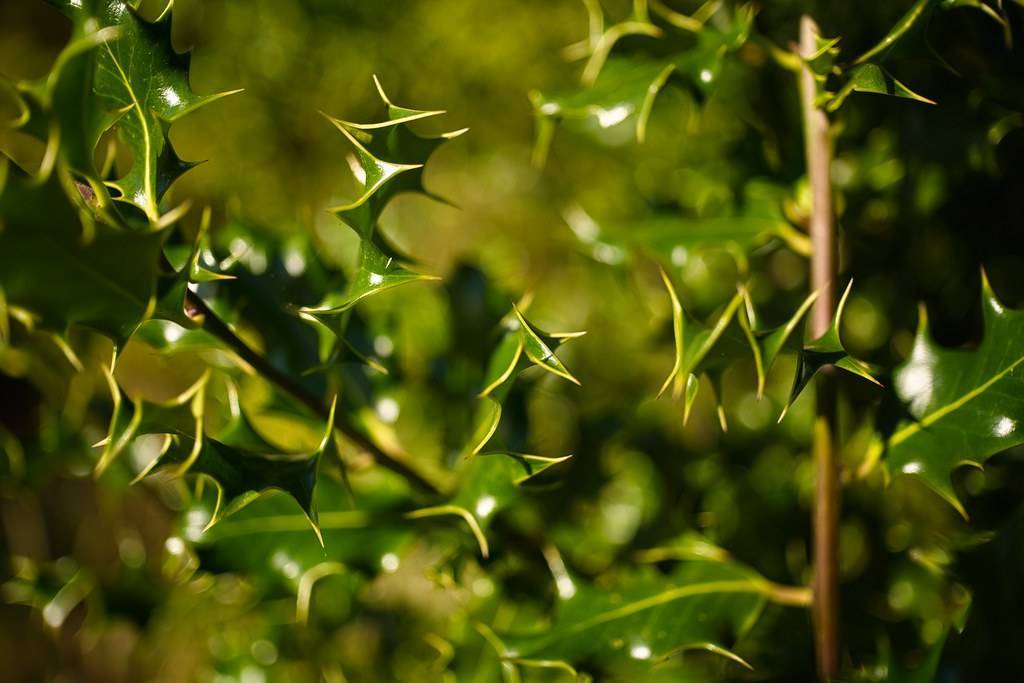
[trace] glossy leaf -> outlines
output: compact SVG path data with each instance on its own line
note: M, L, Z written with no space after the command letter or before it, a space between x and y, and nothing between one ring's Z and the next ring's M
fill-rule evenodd
M856 92L888 95L901 98L910 99L929 104L935 104L935 102L914 92L894 78L879 66L869 63L855 67L850 73L845 84L836 92L827 105L828 111L834 111L842 105L848 96Z
M594 672L629 671L635 676L664 660L689 650L705 650L725 656L745 666L749 666L729 650L756 620L773 589L769 583L752 571L739 565L719 562L691 561L680 564L668 577L650 571L638 572L609 586L591 586L561 570L556 575L558 602L550 625L531 634L499 635L503 659L528 666L540 662L559 662L576 669Z
M120 137L132 151L133 163L126 175L108 184L120 193L117 199L136 205L154 223L160 220L159 202L162 195L173 181L193 165L180 160L167 138L167 128L180 117L228 93L200 96L192 91L188 79L190 56L175 52L171 44L170 3L156 23L145 22L137 13L135 5L121 0L95 0L89 3L62 1L56 3L71 19L76 31L87 31L93 25L117 28L117 39L105 42L98 52L93 88L107 111L120 114L117 123Z
M403 257L378 228L378 221L383 210L396 195L407 192L417 192L430 195L423 186L422 172L430 157L440 145L463 134L466 129L449 132L437 137L421 137L410 130L407 124L421 119L442 115L442 111L415 110L393 104L385 93L379 81L373 77L379 95L386 108L387 120L374 123L353 123L324 115L347 138L354 148L354 154L349 161L361 194L354 200L329 210L358 235L360 242L357 270L344 291L328 293L317 305L300 308L298 313L306 319L322 324L339 338L339 346L345 346L344 332L346 312L365 298L407 283L438 278L413 272L400 263ZM340 322L336 323L330 319L341 317Z
M443 114L443 111L420 111L397 106L391 103L375 76L374 81L381 99L386 106L388 117L385 121L365 124L349 122L326 116L345 136L353 146L355 154L350 160L350 166L361 191L355 200L330 210L334 214L357 233L362 240L372 240L379 250L392 257L400 257L393 247L377 230L377 221L389 201L398 194L406 192L417 192L430 195L422 185L422 173L432 154L445 142L464 134L467 129L456 130L436 137L422 137L412 132L408 124L414 121Z
M755 362L758 369L758 395L763 396L766 378L787 341L799 326L804 317L818 297L818 292L811 293L789 319L783 325L769 329L761 329L757 324L758 319L748 294L744 291L744 299L746 306L741 310L740 321L745 330L750 330L756 340L755 349Z
M827 366L832 366L861 377L881 387L881 383L873 376L873 368L868 364L849 355L840 339L840 328L845 305L853 284L851 280L844 292L836 308L835 316L828 330L820 337L804 344L799 355L797 370L789 399L779 419L780 423L796 399L818 371Z
M481 529L485 530L495 516L519 498L522 486L531 478L558 464L567 461L571 456L556 458L514 453L480 453L467 466L463 480L450 503L466 510L475 517Z
M605 66L600 77L592 88L558 95L546 96L536 90L531 94L538 130L534 159L538 165L543 163L554 126L561 121L598 132L622 126L631 129L637 141L642 143L645 138L647 122L657 95L676 69L675 65L667 61L612 58Z
M399 569L407 547L414 539L414 528L399 513L393 500L360 497L360 508L345 508L340 503L347 498L341 483L325 476L317 487L315 507L319 510L319 526L322 541L310 532L309 522L304 515L295 512L293 503L283 495L267 495L213 526L206 524L212 511L198 504L193 507L181 532L183 539L201 549L213 568L243 572L255 580L269 592L280 588L295 599L295 620L305 624L314 613L342 621L347 615L338 609L351 609L350 605L335 604L336 591L323 598L333 600L320 608L318 587L330 577L340 577L345 586L348 601L357 600L356 588L379 573L393 573Z
M682 306L673 284L665 271L661 270L662 280L672 303L672 322L675 352L674 365L659 392L659 398L671 385L673 399L684 399L683 416L684 424L688 419L691 408L698 394L700 376L707 373L716 383L723 362L739 353L752 353L755 360L760 360L760 353L754 337L746 327L742 327L742 336L725 334L745 299L744 291L740 291L727 303L713 323L706 326L688 316ZM719 418L723 428L727 428L721 404L721 391L717 397L719 404ZM763 374L758 362L759 385Z
M65 166L88 183L98 206L105 207L109 204L109 197L94 159L97 145L103 132L110 128L120 116L119 112L107 110L93 93L98 54L106 49L106 44L120 38L120 29L112 26L101 28L97 23L75 24L74 36L57 57L53 68L46 77L38 81L18 84L17 88L22 95L25 109L23 119L15 122L15 127L51 145L58 141L57 148L52 150L54 162Z
M337 316L349 310L363 299L378 293L412 282L440 279L435 277L413 272L400 265L391 257L387 256L376 247L372 241L365 241L360 248L360 258L357 272L344 293L339 297L328 296L319 306L300 308L300 314L322 320Z
M502 336L490 359L473 423L471 438L465 449L467 456L477 454L493 437L501 418L502 404L510 391L514 380L520 373L534 365L538 366L550 373L579 385L579 381L575 378L555 355L555 351L565 342L581 336L586 332L544 333L526 319L517 306L513 305L513 309L502 321Z
M628 36L642 36L656 40L664 37L664 31L650 22L645 2L635 4L633 13L628 19L606 28L599 2L588 3L590 14L590 39L567 49L570 53L588 57L581 78L583 89L554 95L546 95L537 91L531 93L537 127L534 160L537 165L544 164L556 124L560 122L575 122L599 138L622 139L605 135L626 125L641 144L645 140L647 122L658 94L672 76L677 75L701 99L716 87L724 58L747 42L755 13L751 5L743 5L714 25L704 23L710 16L686 17L662 5L655 11L673 25L697 36L695 46L669 58L653 59L631 55L617 57L611 53L618 42Z
M100 331L121 345L154 309L165 232L145 232L125 230L92 213L87 207L74 205L71 196L78 193L71 180L54 171L46 180L33 180L12 169L0 192L0 213L5 223L0 235L0 281L9 305L27 309L46 328L62 334L70 324L80 324ZM48 207L45 213L38 209L42 206Z
M1023 432L1017 428L1024 417L1024 367L1024 355L1020 341L1024 332L1024 312L1008 309L999 302L985 279L982 300L984 335L980 346L974 350L942 348L931 337L923 308L913 348L908 360L896 370L893 381L896 394L904 404L910 417L900 422L886 442L886 458L891 471L918 476L963 514L964 510L952 487L951 476L954 470L965 464L979 466L996 453L1024 442Z
M210 478L217 487L217 500L209 524L240 509L268 489L279 489L289 494L300 506L315 530L317 515L313 502L319 461L324 452L335 447L333 437L334 407L319 448L311 453L280 454L256 433L238 407L234 404L228 426L214 437L206 434L205 415L207 374L175 399L158 403L136 400L129 404L124 403L114 378L107 376L115 402L109 436L103 441L104 450L96 467L97 474L102 474L119 455L139 437L145 435L162 435L163 443L159 455L146 465L139 476L145 476L155 469L170 466L175 475L202 474Z

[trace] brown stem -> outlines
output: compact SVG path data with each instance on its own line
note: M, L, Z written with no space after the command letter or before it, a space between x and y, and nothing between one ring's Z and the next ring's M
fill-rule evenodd
M815 422L813 447L816 469L816 489L813 521L814 563L813 601L812 610L814 623L818 674L822 681L833 680L839 673L839 603L837 557L838 546L839 476L835 445L835 382L832 371L820 373L817 383L817 416ZM836 246L830 175L831 149L828 120L824 111L816 105L816 78L806 63L801 69L800 86L804 126L806 162L812 197L812 208L810 220L811 253L811 290L820 292L811 312L810 324L812 339L827 333L832 321L835 304ZM806 59L817 51L818 26L811 17L803 15L800 27L800 53Z
M192 317L201 318L203 329L219 339L256 372L306 406L325 421L329 418L329 407L314 393L308 390L288 375L271 364L266 358L246 344L224 321L220 319L198 295L189 291L186 298L186 305ZM432 494L440 494L438 487L405 463L388 454L359 431L346 414L336 414L335 422L337 430L358 447L369 453L378 464L402 476L419 489Z

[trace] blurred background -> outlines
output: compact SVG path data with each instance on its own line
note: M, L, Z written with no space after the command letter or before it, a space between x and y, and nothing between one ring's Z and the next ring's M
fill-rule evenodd
M193 47L191 81L198 94L245 88L175 123L171 142L185 160L206 160L172 187L170 198L213 207L213 251L238 260L238 282L218 286L217 297L274 362L298 375L317 363L315 334L285 313L286 304L317 304L323 273L351 271L357 240L325 209L355 196L346 140L319 112L350 121L379 121L383 113L372 75L398 105L448 112L416 125L426 135L468 127L470 132L442 146L426 170L426 187L450 204L414 194L397 198L382 217L385 233L442 282L409 285L361 304L358 328L393 373L367 383L364 405L419 469L442 482L457 481L475 399L500 320L512 302L532 293L530 318L544 329L589 331L558 354L584 387L531 373L512 394L500 429L513 450L574 458L511 511L493 561L449 568L442 547L473 543L455 528L442 542L403 537L403 569L330 584L313 632L289 630L285 592L207 551L175 553L184 507L168 483L127 486L129 472L95 481L87 474L111 408L100 373L64 377L51 353L21 377L0 376L0 421L13 436L41 433L40 443L25 443L28 477L4 476L0 497L6 602L0 606L0 658L11 681L352 681L499 680L499 667L471 625L498 602L524 602L540 612L553 591L543 562L520 537L552 540L575 571L596 578L645 549L683 545L698 536L779 583L807 582L813 466L807 448L813 397L809 391L778 425L796 358L787 353L769 379L768 396L758 401L752 362L734 362L705 387L685 428L679 403L654 397L672 365L671 311L656 266L669 267L688 313L706 321L746 282L764 320L779 325L807 295L807 260L778 240L764 240L743 259L716 244L683 250L649 226L652 216L713 217L736 213L764 195L800 231L808 206L796 82L751 41L723 66L719 88L703 98L686 88L667 87L654 106L645 144L637 146L630 127L575 122L556 128L544 168L533 163L537 127L530 95L578 89L580 64L566 60L562 48L586 38L587 12L578 0L175 0L172 35L179 50ZM844 273L857 273L842 332L850 351L890 372L907 355L922 302L941 344L970 347L980 340L980 270L1008 306L1024 303L1024 169L1024 66L1019 45L1020 7L1007 1L1008 29L978 11L938 11L926 31L929 47L892 61L894 75L937 104L855 95L838 116L835 164ZM840 551L847 666L865 680L884 680L889 651L919 658L946 639L938 680L1002 680L1021 665L1022 455L1012 451L956 477L970 522L917 482L875 473L845 489ZM664 680L812 679L812 634L803 611L772 609L741 645L759 673L701 661L670 672ZM850 57L864 51L886 33L912 3L830 3L789 0L761 3L755 29L781 47L795 39L800 13L810 12ZM0 72L14 80L43 77L71 33L67 20L41 0L0 0ZM118 366L120 382L151 401L173 396L200 375L201 362L134 342ZM844 377L844 456L852 471L861 462L879 406L869 384ZM310 432L284 422L264 400L258 426L299 442ZM355 464L354 487L376 491L402 488L387 475ZM0 147L18 159L39 152L12 133L2 133ZM82 355L101 359L107 349L82 334ZM255 406L267 392L251 378L241 389ZM608 18L623 18L630 3L607 1ZM714 412L717 393L726 407L727 433ZM422 634L444 633L455 654ZM146 3L142 14L154 18L161 2ZM372 544L373 533L338 543ZM698 3L669 3L687 13Z

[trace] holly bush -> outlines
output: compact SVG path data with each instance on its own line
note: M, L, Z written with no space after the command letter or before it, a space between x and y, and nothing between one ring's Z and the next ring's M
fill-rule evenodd
M1024 94L1020 0L907 0L879 4L670 0L326 2L322 0L16 0L0 8L0 473L0 642L5 680L22 681L872 681L1012 680L1020 675L1024 406L1024 245L1020 233Z

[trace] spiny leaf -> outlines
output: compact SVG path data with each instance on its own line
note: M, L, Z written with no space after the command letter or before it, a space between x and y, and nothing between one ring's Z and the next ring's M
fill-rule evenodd
M571 456L555 458L515 453L483 453L467 464L463 479L450 503L470 511L477 519L482 529L486 529L495 516L514 502L521 494L521 487L531 478L553 466L568 460Z
M572 375L556 356L552 347L549 343L554 337L563 339L582 335L572 333L560 335L545 335L532 326L521 313L518 307L513 304L513 310L520 326L521 332L523 349L529 361L555 375L566 379L575 384L580 385L579 381ZM548 340L543 339L548 336Z
M780 423L796 399L817 372L827 366L833 366L854 374L880 386L880 382L872 374L873 370L870 365L849 355L840 339L840 328L845 305L853 284L851 279L838 304L833 320L828 330L818 338L804 344L798 359L798 366L790 396L779 419Z
M404 192L418 192L431 196L423 186L422 172L431 155L441 144L464 133L466 129L455 131L431 138L417 136L407 127L410 122L439 115L445 112L408 109L392 104L375 76L375 84L387 111L387 119L381 122L364 124L350 122L324 115L353 144L354 156L350 158L350 165L360 188L360 194L355 200L330 210L357 234L360 240L359 264L356 273L344 292L327 294L318 305L299 309L299 314L306 319L322 325L337 337L331 357L338 356L341 347L345 346L346 313L358 302L370 296L406 283L435 278L413 272L400 263L403 257L378 229L379 216L393 197Z
M935 102L912 91L877 65L869 63L855 67L850 73L846 82L830 100L827 105L828 111L834 111L839 108L850 94L857 92L880 94L919 101L930 104L935 104Z
M339 297L329 295L319 306L300 308L300 314L320 319L335 317L347 311L360 301L370 296L407 283L418 281L437 280L438 278L413 272L400 265L392 258L384 254L370 241L365 241L360 248L360 262L355 276L344 293Z
M94 94L93 89L98 55L110 41L116 40L120 35L120 28L111 26L101 28L94 22L80 28L58 56L49 74L37 81L17 84L25 107L23 119L15 122L15 127L48 143L53 148L47 152L54 162L64 165L90 185L96 206L104 208L109 205L109 196L101 181L100 173L95 166L95 151L101 135L119 119L122 112L107 110Z
M657 95L676 69L674 64L665 61L617 58L609 60L595 86L587 89L548 97L537 91L530 93L538 128L534 152L534 163L539 166L543 165L554 126L559 122L576 122L578 126L594 127L599 132L625 125L633 130L637 141L641 143L645 140L647 122Z
M62 334L70 324L80 324L97 330L110 337L119 347L153 311L166 231L131 231L112 224L86 207L74 204L72 197L79 194L71 179L56 171L47 178L34 180L13 169L4 185L0 167L0 215L5 223L0 235L0 285L4 288L9 304L29 310L44 327Z
M329 576L341 576L347 581L344 585L352 600L356 600L356 591L369 577L398 570L406 547L414 538L415 529L404 521L395 506L403 502L368 495L359 497L360 508L349 509L340 505L346 498L342 484L330 477L322 477L317 486L314 506L319 510L318 521L323 544L309 533L309 522L305 515L295 511L294 503L283 495L266 495L210 528L206 523L212 513L211 506L198 500L184 517L186 523L179 533L211 557L218 567L244 572L266 593L282 589L296 599L296 621L304 622L317 612L317 586Z
M456 130L436 137L422 137L412 132L408 125L412 121L444 114L444 111L424 111L398 107L389 100L375 76L378 92L387 109L388 119L382 122L365 124L350 122L324 115L333 124L338 128L353 145L355 154L349 162L360 188L360 195L353 201L330 210L357 233L362 240L372 240L381 251L392 257L400 256L388 242L377 232L377 222L384 208L393 197L404 192L417 192L433 196L424 188L422 178L423 170L433 153L445 142L464 134L467 129Z
M200 265L200 256L208 250L207 239L210 217L210 210L208 206L204 211L197 234L188 250L188 255L178 269L174 271L174 264L169 264L166 257L169 250L165 247L165 270L158 283L156 308L153 315L163 320L170 321L186 328L195 328L197 323L186 309L186 298L190 287L197 283L203 283L235 279L233 276L212 271Z
M63 165L41 178L31 178L14 168L6 182L0 169L0 215L6 223L0 235L0 287L4 287L9 304L25 310L44 328L62 335L72 323L90 327L111 338L119 350L142 323L153 318L171 321L184 328L196 328L198 323L185 312L184 300L190 283L228 277L207 271L197 264L206 228L201 228L186 264L176 272L168 262L163 251L170 228L144 231L127 228L117 214L100 210L84 199L85 187L73 180ZM181 328L160 327L168 344ZM37 207L46 205L48 212L42 215Z
M894 373L894 390L911 416L899 423L887 440L885 456L891 471L918 476L964 515L964 509L952 488L951 473L963 464L979 466L996 453L1024 442L1024 431L1018 428L1024 416L1024 354L1021 341L1024 337L1024 312L1008 309L1000 303L984 278L982 302L984 329L982 342L976 350L947 349L936 344L929 334L926 314L923 308L911 356Z
M752 335L744 329L743 340L725 334L745 298L744 292L740 290L728 303L711 326L705 326L687 316L672 282L663 268L660 275L672 302L672 322L675 351L674 365L659 392L659 398L671 385L673 398L684 398L683 419L685 423L688 419L691 408L698 394L700 375L707 374L717 384L723 362L741 350L752 351L756 360L760 357L758 348ZM719 416L723 429L727 428L723 413L719 404ZM721 394L719 386L717 398L720 404ZM760 382L761 373L758 365Z
M630 672L634 677L670 657L690 649L702 649L718 653L746 665L727 649L753 625L768 597L778 597L775 587L754 572L740 565L721 562L693 561L681 563L669 577L663 577L652 571L639 571L609 586L593 587L571 576L558 559L555 563L549 558L556 580L558 603L550 624L531 634L499 635L497 644L503 659L527 665L537 661L559 662L576 669L586 668L594 672Z
M756 340L755 349L755 360L758 372L758 397L763 396L766 378L786 342L799 325L802 320L818 297L819 291L812 292L802 303L786 323L778 327L770 329L762 329L758 326L756 314L747 292L743 290L745 306L740 312L740 321L744 328L752 333Z
M163 193L175 179L194 165L181 161L169 143L166 129L177 119L231 92L202 96L194 94L189 84L189 54L175 53L171 41L171 1L155 23L146 22L137 13L135 5L119 0L91 2L88 8L74 2L59 3L75 25L83 27L94 21L105 27L118 27L118 39L104 43L98 54L94 90L109 111L122 112L118 125L119 136L132 151L133 163L126 175L107 184L120 193L117 199L138 206L153 224L160 221L159 201Z
M298 503L318 534L316 509L313 505L318 463L324 452L334 447L333 430L334 404L331 409L324 436L318 449L311 453L278 454L253 429L237 405L233 406L230 422L215 438L207 434L204 426L207 374L179 396L168 401L155 403L137 400L125 405L115 381L108 371L108 381L113 395L114 407L109 436L102 443L104 451L95 468L98 476L138 437L145 435L162 435L164 439L160 454L143 469L139 476L144 477L156 468L175 465L173 472L179 476L189 473L207 475L217 487L217 503L208 523L212 525L221 515L228 515L243 507L268 489L279 489L289 494Z
M548 372L579 385L579 381L574 377L555 355L557 348L567 341L582 336L585 332L555 333L545 333L537 328L525 318L517 306L513 304L513 309L502 321L502 336L489 362L476 414L473 421L473 431L466 452L467 456L475 455L488 443L496 431L502 413L502 404L509 393L516 376L533 365L539 366Z
M632 35L661 38L664 31L650 22L645 3L637 3L631 17L606 29L599 3L588 5L591 14L590 39L567 49L573 54L588 57L581 80L583 90L549 96L536 91L531 94L536 119L537 131L534 153L534 163L543 167L556 123L562 121L582 123L585 130L602 138L610 131L628 122L640 144L645 140L647 123L656 97L673 74L678 74L698 98L703 98L716 85L724 57L742 46L749 36L754 16L752 5L744 5L714 27L702 24L706 16L700 18L694 47L671 58L655 59L632 56L610 56L613 48L622 38ZM676 18L683 16L662 7L658 13ZM694 31L694 25L686 25L683 30Z

